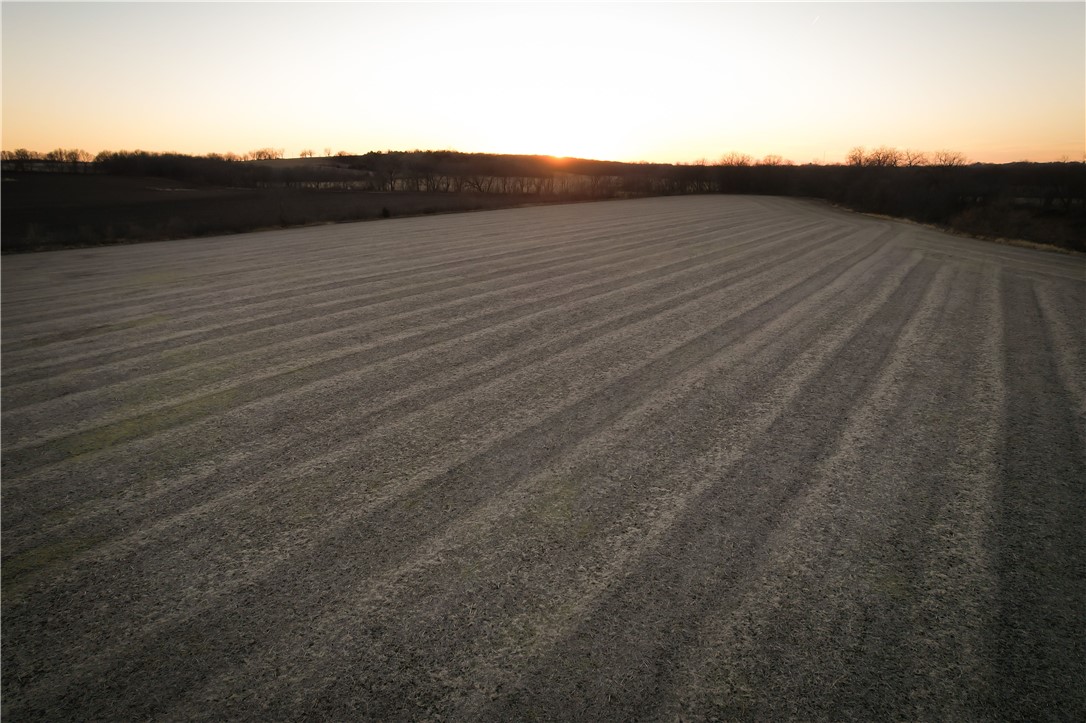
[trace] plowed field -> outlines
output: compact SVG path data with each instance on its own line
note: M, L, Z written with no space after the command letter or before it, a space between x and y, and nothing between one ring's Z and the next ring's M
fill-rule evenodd
M114 719L675 719L1086 719L1086 260L994 245L796 200L716 196L580 204L278 231L239 236L6 257L3 262L3 704L5 720Z

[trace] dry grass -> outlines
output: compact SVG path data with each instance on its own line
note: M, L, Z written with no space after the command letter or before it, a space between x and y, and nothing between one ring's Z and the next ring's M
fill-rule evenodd
M229 718L234 719L925 719L1086 718L1086 627L1082 622L1086 459L1086 327L1086 262L1081 258L991 244L811 203L762 197L701 196L531 208L7 257L3 266L3 714L12 720Z

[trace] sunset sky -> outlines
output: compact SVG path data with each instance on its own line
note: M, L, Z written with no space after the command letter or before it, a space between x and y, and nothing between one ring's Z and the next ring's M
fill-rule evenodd
M757 157L772 153L796 161L840 162L853 145L956 150L979 162L1083 160L1086 149L1086 3L882 4L524 4L2 3L3 148L174 151L199 154L276 147L295 157L302 150L453 149L468 152L535 153L630 161L688 162L739 150Z

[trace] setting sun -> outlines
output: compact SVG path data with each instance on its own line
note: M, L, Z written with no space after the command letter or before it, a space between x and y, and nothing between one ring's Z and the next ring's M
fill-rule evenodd
M92 152L134 147L200 153L276 146L293 155L307 146L357 152L390 148L453 148L465 151L537 153L632 161L689 162L737 150L759 157L772 153L800 162L841 162L850 146L887 144L920 149L952 148L983 161L1081 159L1086 131L1084 8L1083 4L676 4L672 5L282 4L3 4L3 148L77 146Z

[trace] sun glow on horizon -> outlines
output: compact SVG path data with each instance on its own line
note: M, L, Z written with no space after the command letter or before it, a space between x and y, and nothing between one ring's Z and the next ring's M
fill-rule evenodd
M852 146L956 150L979 161L1082 159L1086 149L1086 5L740 4L617 5L213 4L2 4L3 13L3 148L47 151L56 148L173 150L196 154L276 147L293 157L303 148L361 153L371 150L421 148L650 162L714 161L728 151L839 163ZM238 33L236 28L256 25L262 33Z

